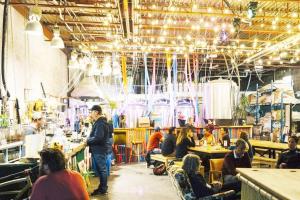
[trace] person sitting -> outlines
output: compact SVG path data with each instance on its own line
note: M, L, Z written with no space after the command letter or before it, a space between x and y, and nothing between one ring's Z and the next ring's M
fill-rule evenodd
M295 136L291 136L288 140L288 147L289 149L283 152L278 159L276 167L279 168L295 169L299 169L300 167L300 152L297 148L298 138Z
M209 145L214 145L216 143L214 135L212 133L212 129L207 126L207 127L204 128L204 137L202 139L203 142Z
M193 147L195 146L195 142L193 138L193 133L191 128L182 128L182 129L177 138L176 145L176 158L180 159L183 158L187 153L188 155L188 147Z
M222 128L220 129L221 135L221 136L223 138L219 139L220 144L221 142L222 147L230 147L230 139L229 135L228 128Z
M71 200L88 200L89 198L84 179L78 172L66 169L66 163L64 154L60 150L56 149L45 149L40 152L41 159L40 166L40 175L43 175L34 183L33 187L30 200Z
M236 146L235 150L231 151L231 152L226 154L224 160L223 166L222 169L222 173L224 180L224 184L233 184L235 188L231 188L236 191L240 191L241 185L241 184L237 177L236 178L237 173L236 168L251 168L251 162L248 153L245 153L246 147L246 142L242 139L238 139L236 142Z
M244 140L247 144L248 148L247 147L248 151L247 151L251 161L253 160L253 155L254 157L253 150L251 143L249 142L248 135L247 133L242 131L240 134L240 138Z
M158 148L159 148L159 142L163 140L163 136L161 132L160 133L160 129L161 128L157 127L155 128L155 132L150 136L149 141L147 145L147 153L145 159L147 163L147 167L150 167L151 163L151 160L150 155L156 152L153 151Z
M211 183L213 184L208 184L205 180L203 176L199 173L200 160L198 156L196 155L191 154L187 154L183 159L183 164L182 168L188 177L190 183L193 191L197 199L203 197L207 196L212 195L221 191L226 191L227 189L225 185L222 185L222 183L218 181ZM234 194L230 196L225 199L235 199L235 195Z
M176 127L172 127L169 130L169 132L166 136L162 145L162 155L165 156L173 156L175 155L176 139L175 134L174 136L175 128Z

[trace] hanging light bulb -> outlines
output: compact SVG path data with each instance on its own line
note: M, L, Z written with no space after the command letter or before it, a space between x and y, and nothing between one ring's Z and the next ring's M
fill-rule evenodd
M34 7L30 9L29 16L29 20L26 25L25 30L25 32L31 35L42 36L43 34L43 28L40 22L41 16L42 16L42 12L40 8L36 5Z
M56 24L53 29L53 35L54 35L51 42L51 47L56 48L64 48L64 43L61 37L60 36L60 30L58 26L56 25L58 24Z

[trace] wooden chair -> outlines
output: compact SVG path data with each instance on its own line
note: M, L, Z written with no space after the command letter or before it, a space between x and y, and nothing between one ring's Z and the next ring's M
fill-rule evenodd
M210 165L209 178L209 182L211 183L215 181L222 181L222 170L224 159L225 158L221 158L219 159L210 159Z

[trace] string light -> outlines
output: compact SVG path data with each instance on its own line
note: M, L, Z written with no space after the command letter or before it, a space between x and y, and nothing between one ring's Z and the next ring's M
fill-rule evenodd
M297 12L292 12L291 16L294 18L297 18L298 16Z

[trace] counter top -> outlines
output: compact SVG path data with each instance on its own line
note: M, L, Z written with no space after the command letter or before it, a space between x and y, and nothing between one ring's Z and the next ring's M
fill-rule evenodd
M77 153L86 147L85 142L80 142L82 143L70 143L70 150L67 152L65 154L66 159L69 159Z
M300 169L263 169L237 168L237 170L240 174L240 176L246 179L275 197L282 200L294 200L299 199L300 195L299 184L300 186Z
M17 141L19 142L7 143L9 144L0 145L0 150L1 150L17 147L18 146L22 146L23 145L23 141Z

